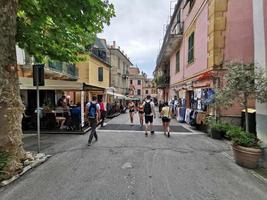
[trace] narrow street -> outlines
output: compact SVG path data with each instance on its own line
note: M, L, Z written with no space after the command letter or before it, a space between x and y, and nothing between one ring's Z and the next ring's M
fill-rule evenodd
M99 141L88 147L87 142L88 134L84 135L42 135L42 151L53 156L42 165L26 174L20 179L7 187L0 189L0 200L12 200L16 199L25 200L77 200L122 200L126 199L149 200L177 199L200 200L213 200L217 199L224 200L249 200L254 199L265 200L267 195L267 185L263 182L250 174L247 170L236 165L227 155L230 150L228 145L224 142L210 139L204 134L190 130L186 132L176 132L169 138L165 137L162 133L156 132L154 136L145 137L144 132L138 131L107 130L110 124L119 124L129 125L128 114L123 114L109 122L105 130L98 130ZM26 149L34 150L34 144L28 136L25 140ZM160 119L157 117L156 124L160 125ZM178 126L174 119L171 125ZM137 128L137 115L136 113L135 127Z

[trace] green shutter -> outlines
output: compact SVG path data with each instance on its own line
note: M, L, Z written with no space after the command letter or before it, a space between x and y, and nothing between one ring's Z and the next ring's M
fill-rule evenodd
M101 82L103 81L103 67L99 67L98 70L98 81Z

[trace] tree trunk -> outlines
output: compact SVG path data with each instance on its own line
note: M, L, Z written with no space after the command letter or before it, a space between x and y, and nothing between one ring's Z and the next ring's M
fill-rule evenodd
M18 1L16 0L0 0L0 114L0 152L5 152L9 157L9 161L7 165L4 169L7 178L13 175L19 171L22 167L21 161L24 159L25 155L22 144L22 133L21 126L23 107L20 96L19 91L19 85L17 72L16 49L16 42L15 38L16 32L16 17Z
M249 132L248 115L248 96L245 92L244 96L244 100L245 114L245 128L246 132Z

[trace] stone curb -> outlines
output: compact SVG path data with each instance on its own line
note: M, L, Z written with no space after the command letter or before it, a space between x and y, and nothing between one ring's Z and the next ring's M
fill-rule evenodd
M18 174L7 180L5 180L1 182L0 183L0 187L4 187L8 185L16 180L22 176L28 171L42 164L46 161L51 157L51 155L47 155L40 153L41 154L37 154L36 157L37 159L32 162L28 165L23 168L22 172L21 172Z

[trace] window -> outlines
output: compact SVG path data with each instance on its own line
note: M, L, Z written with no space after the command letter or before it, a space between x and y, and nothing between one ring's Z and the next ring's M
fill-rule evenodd
M180 70L180 52L179 50L176 54L176 72L177 74Z
M181 21L181 10L179 10L177 14L177 23L180 23Z
M141 95L141 89L138 89L137 91L137 95Z
M138 80L138 85L141 85L141 80Z
M121 62L119 56L118 58L118 67L120 70L120 64Z
M99 67L98 70L98 81L101 82L103 81L103 67Z
M194 60L194 32L189 36L188 43L188 63L192 63Z
M133 84L133 80L130 80L130 84Z
M145 93L148 94L148 90L147 89Z

